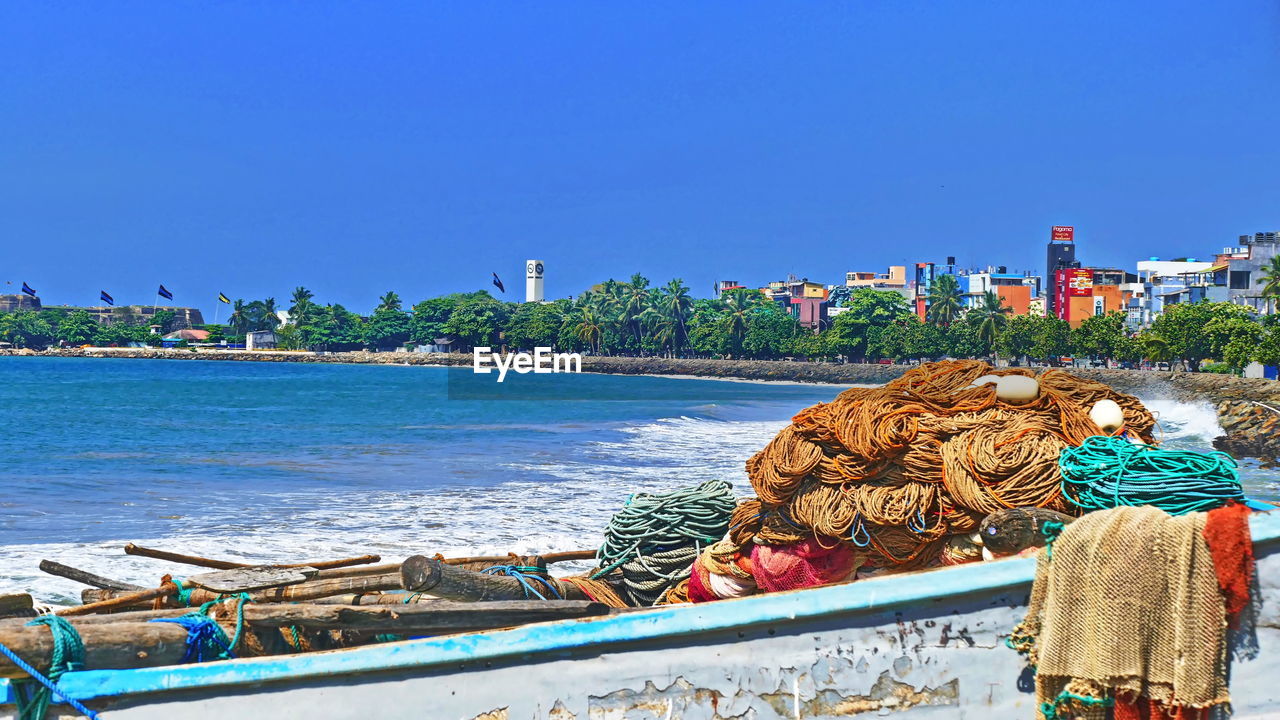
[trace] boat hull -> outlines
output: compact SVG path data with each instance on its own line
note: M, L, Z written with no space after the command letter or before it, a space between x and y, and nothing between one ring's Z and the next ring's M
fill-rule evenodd
M197 720L232 717L323 718L394 716L471 719L602 720L612 718L826 718L892 715L912 718L1036 717L1032 680L1021 657L1004 646L1004 639L1024 614L1035 564L1029 559L1015 559L870 580L839 586L626 614L603 619L549 623L502 631L418 640L335 652L128 671L87 671L66 675L64 688L115 719ZM1257 629L1259 649L1256 659L1233 663L1231 685L1236 718L1280 718L1280 512L1253 516L1263 608Z

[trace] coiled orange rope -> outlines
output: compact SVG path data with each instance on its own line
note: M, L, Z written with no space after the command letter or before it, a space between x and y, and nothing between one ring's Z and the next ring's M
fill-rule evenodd
M741 502L734 514L728 538L738 548L750 542L778 545L819 536L838 537L865 550L873 565L909 568L935 564L949 537L974 531L985 515L1004 508L1035 506L1079 514L1061 495L1058 452L1101 433L1087 413L1099 399L1112 399L1123 409L1126 432L1152 444L1155 420L1138 399L1056 369L1039 374L1040 397L1022 406L997 400L994 386L971 387L981 375L1036 375L1027 369L996 370L981 361L946 361L922 365L883 387L846 389L832 402L803 409L766 447L747 462L747 472L758 497Z

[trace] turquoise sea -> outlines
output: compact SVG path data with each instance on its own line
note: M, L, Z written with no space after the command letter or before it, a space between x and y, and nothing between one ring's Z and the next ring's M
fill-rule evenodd
M633 492L662 490L722 477L748 493L743 462L803 407L833 398L841 387L595 375L508 376L506 383L522 391L510 398L481 400L455 390L474 379L469 369L269 363L0 357L0 592L33 591L46 601L67 601L79 586L38 572L39 559L49 558L123 580L150 585L174 566L122 555L121 545L130 542L208 556L268 561L313 560L373 552L391 561L411 554L537 552L593 547L611 513ZM1176 447L1206 450L1217 428L1211 408L1144 398L1161 417L1167 441ZM1246 482L1258 497L1280 498L1280 474L1245 466Z

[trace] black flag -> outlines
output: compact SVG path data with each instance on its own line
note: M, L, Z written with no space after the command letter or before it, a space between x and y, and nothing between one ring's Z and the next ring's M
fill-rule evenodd
M503 284L495 272L493 275L493 283L501 292L505 293L505 288Z

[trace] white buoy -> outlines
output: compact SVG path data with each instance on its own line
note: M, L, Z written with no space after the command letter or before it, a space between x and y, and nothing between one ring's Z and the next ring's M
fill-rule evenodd
M1109 435L1120 429L1124 424L1124 415L1122 409L1115 401L1108 399L1102 399L1095 404L1089 414L1094 423L1102 430Z
M996 384L996 391L997 399L1010 404L1024 404L1035 400L1039 395L1039 382L1033 378L1019 375L1000 376Z
M982 387L999 381L1000 376L994 375L985 375L976 379L969 387Z

